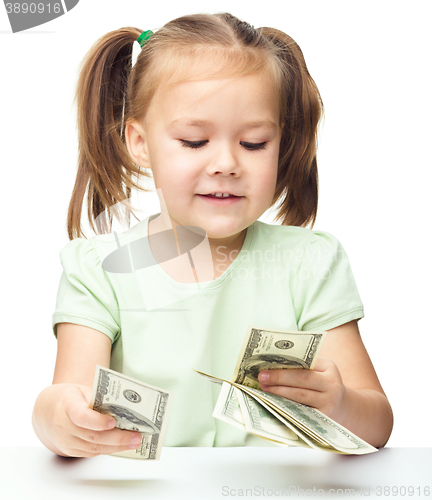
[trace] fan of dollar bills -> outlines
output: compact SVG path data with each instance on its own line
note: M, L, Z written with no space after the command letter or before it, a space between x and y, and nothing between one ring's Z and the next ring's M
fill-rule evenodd
M261 390L258 380L260 370L294 368L313 369L326 332L294 332L275 330L265 330L249 326L241 350L231 382L194 370L201 375L222 386L213 415L214 417L234 426L283 446L303 446L330 452L345 454L365 454L379 451L316 409Z

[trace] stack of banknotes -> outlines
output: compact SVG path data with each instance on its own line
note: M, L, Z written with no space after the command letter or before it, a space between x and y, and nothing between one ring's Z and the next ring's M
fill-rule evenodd
M379 451L316 409L261 390L258 378L259 371L266 369L287 369L292 368L313 369L326 332L295 332L275 330L264 330L249 325L231 381L221 379L195 370L200 374L222 385L213 415L216 418L250 433L283 446L302 446L342 454L366 454Z
M159 460L164 436L166 431L171 404L172 396L169 391L152 386L135 379L126 376L121 373L97 365L95 373L92 395L89 405L90 408L101 413L108 414L114 417L116 421L116 428L141 432L142 440L141 445L136 449L109 454L113 456L135 459L150 460Z

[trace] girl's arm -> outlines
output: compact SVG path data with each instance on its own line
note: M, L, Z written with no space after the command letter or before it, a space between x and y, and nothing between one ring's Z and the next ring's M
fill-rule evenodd
M393 426L393 415L391 407L381 386L371 361L360 337L357 320L353 321L327 331L326 337L317 360L314 370L288 369L280 370L266 370L259 373L261 389L316 408L373 446L382 447L388 442ZM268 379L264 380L267 373Z
M58 348L53 383L42 391L36 399L32 417L33 428L40 441L49 449L57 455L79 457L91 457L96 455L113 453L138 447L141 442L141 435L127 430L113 429L108 423L114 419L108 415L104 415L89 408L96 365L110 368L111 340L103 333L88 327L67 323L60 323L57 327ZM131 440L136 434L140 440L130 448Z
M109 368L110 364L111 350L111 340L103 333L88 327L69 323L59 323L57 326L57 338L58 342L57 351L57 355L53 380L53 384L70 383L82 384L91 387L93 386L96 365L98 365Z

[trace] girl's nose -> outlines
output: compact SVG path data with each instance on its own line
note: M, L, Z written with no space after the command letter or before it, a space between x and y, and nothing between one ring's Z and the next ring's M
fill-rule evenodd
M224 175L229 175L234 174L238 175L240 171L238 160L234 151L235 146L229 143L221 143L219 147L215 151L211 162L209 166L210 173L221 173Z

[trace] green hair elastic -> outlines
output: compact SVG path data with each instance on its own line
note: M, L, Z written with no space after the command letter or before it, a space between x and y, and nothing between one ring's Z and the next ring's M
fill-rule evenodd
M151 36L154 33L150 30L146 30L148 31L143 31L137 40L141 47L142 48L146 42Z

